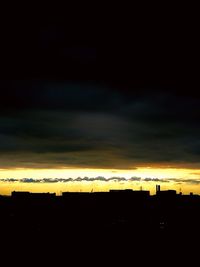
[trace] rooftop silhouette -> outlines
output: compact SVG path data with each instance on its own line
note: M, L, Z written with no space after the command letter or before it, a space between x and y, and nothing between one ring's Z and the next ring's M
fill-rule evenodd
M164 253L167 249L183 251L190 243L190 249L195 241L200 235L199 227L200 225L200 196L191 194L187 195L178 194L173 190L162 191L158 185L156 195L150 195L149 191L119 190L111 190L108 192L63 192L61 196L58 196L54 193L37 193L14 191L10 197L0 197L0 226L3 231L1 235L1 243L16 248L27 247L27 251L35 249L48 252L54 247L54 254L58 257L64 256L67 250L69 255L80 253L87 255L92 254L98 256L98 251L103 249L103 258L109 250L111 257L116 257L116 254L126 255L127 251L131 256L133 252L138 253L154 253L155 250L164 257ZM89 247L85 245L89 239L90 244ZM73 248L77 248L75 253Z

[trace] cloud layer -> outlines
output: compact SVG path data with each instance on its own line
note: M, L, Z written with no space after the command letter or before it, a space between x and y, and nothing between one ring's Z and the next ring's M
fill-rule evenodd
M192 94L184 95L177 95L171 90L131 90L118 90L95 83L85 84L81 83L57 82L16 82L5 84L1 83L0 128L0 168L24 167L35 168L48 168L71 167L131 169L146 165L173 166L181 167L186 166L199 168L200 150L200 143L199 139L200 131L199 121L200 115L200 98L194 98Z
M129 183L134 182L138 182L142 183L146 182L167 183L174 182L172 183L183 184L199 185L200 183L200 179L193 179L173 178L167 178L163 179L155 178L149 178L133 177L129 178L119 177L114 177L106 178L102 176L98 176L96 177L87 177L67 178L23 178L19 179L13 178L4 178L0 179L0 182L4 182L13 183L17 182L24 183L69 183L84 182L99 182L97 181L104 182L125 182Z

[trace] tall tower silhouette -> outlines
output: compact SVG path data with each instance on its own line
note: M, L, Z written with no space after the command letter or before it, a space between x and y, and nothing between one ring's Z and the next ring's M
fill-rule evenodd
M156 193L157 195L160 191L160 185L156 185Z

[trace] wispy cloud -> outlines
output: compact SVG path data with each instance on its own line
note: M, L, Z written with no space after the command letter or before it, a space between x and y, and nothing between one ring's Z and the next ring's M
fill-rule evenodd
M62 182L60 183L75 182L92 182L96 181L109 182L111 181L116 182L126 182L137 181L141 181L141 177L132 177L128 179L123 177L114 177L106 178L102 176L99 176L95 177L86 177L68 178L24 178L20 179L10 178L6 178L0 179L1 182L11 182L30 183L57 183Z
M25 183L38 183L41 181L38 179L28 178L24 178L20 180L20 182ZM19 181L19 180L18 179L18 181Z
M198 185L200 184L200 179L194 179L174 178L166 178L160 179L162 178L157 178L145 177L147 178L135 177L135 176L130 178L120 177L115 177L106 178L102 176L98 176L96 177L87 177L67 178L24 178L20 179L12 178L4 178L0 179L0 182L4 182L13 183L17 182L22 183L65 183L72 182L70 183L83 182L93 182L97 181L104 182L128 182L126 183L135 182L147 182L168 183L173 182L178 184L183 183L189 184Z
M144 177L143 181L148 182L158 182L165 183L170 181L167 179L151 178L147 178L149 177L145 178Z
M132 177L128 180L131 181L141 181L141 177Z
M176 183L184 183L197 185L200 184L200 180L198 179L193 179L189 178L191 179L176 178L172 178L168 180L171 181L172 181Z
M0 179L1 182L17 182L20 180L13 178L2 178L4 179Z

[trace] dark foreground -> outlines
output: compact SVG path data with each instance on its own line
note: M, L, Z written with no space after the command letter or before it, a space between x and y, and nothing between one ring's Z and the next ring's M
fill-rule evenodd
M1 260L5 259L7 267L11 264L29 266L47 266L51 264L55 266L75 266L79 263L95 266L100 265L114 265L119 264L123 266L128 265L143 266L143 263L159 266L176 264L181 265L188 262L188 266L198 259L200 238L200 196L187 196L177 195L172 192L150 196L144 191L139 192L121 191L122 192L98 193L67 193L61 197L45 194L26 195L21 194L10 197L0 197Z

